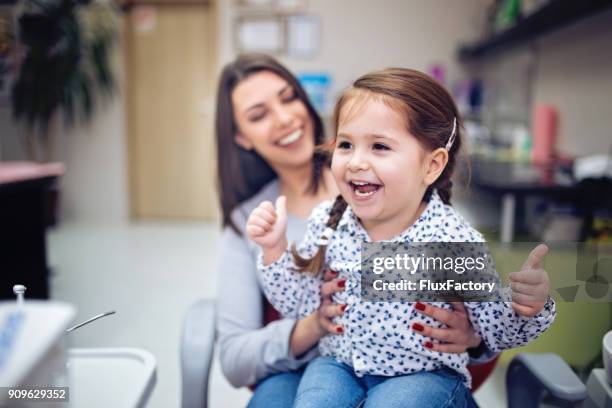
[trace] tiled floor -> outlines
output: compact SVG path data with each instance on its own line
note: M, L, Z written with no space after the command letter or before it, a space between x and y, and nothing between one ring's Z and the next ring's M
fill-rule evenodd
M65 223L49 233L49 258L53 270L52 287L53 299L71 302L79 310L75 321L84 320L100 312L116 310L117 314L81 328L70 335L70 346L75 347L106 347L127 346L144 348L155 355L158 364L157 383L148 406L155 408L180 407L179 339L183 316L188 307L199 298L215 298L218 279L216 275L219 231L217 224L197 223L146 223L126 224L82 223ZM245 407L251 393L244 389L235 390L225 380L215 359L210 387L210 402L212 407ZM493 377L475 396L481 407L504 407L503 368L498 368Z

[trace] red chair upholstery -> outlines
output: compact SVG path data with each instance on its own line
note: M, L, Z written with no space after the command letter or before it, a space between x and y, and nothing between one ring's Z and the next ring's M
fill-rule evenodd
M472 386L471 391L474 392L484 383L494 369L498 360L499 356L498 356L486 363L468 366L468 369L472 376ZM264 326L273 321L280 319L280 314L264 297Z
M499 359L499 354L496 357L486 363L471 365L468 366L468 370L472 376L472 383L471 392L474 393L486 380L490 375L494 369Z

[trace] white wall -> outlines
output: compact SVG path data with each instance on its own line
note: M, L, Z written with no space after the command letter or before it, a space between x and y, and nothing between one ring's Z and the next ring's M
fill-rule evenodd
M326 70L333 76L332 94L335 95L359 76L371 70L392 66L402 66L425 70L433 63L443 63L447 68L447 79L454 80L459 74L460 68L454 60L457 44L474 39L480 31L484 17L484 6L489 0L386 0L382 1L360 0L308 0L306 13L320 18L322 42L319 53L311 59L282 57L278 58L294 72ZM219 48L220 64L225 64L235 57L232 33L237 12L234 1L220 1L218 9L219 15Z
M57 155L62 156L67 168L66 173L62 180L62 210L64 217L71 219L84 219L110 222L128 220L128 193L127 182L128 178L125 123L124 118L124 96L119 92L113 99L99 108L88 126L78 126L64 133L63 139L57 144L63 151Z
M332 74L334 81L332 89L333 96L358 76L372 69L395 65L399 65L425 70L433 63L441 61L447 68L447 83L464 76L466 68L454 61L457 44L475 39L481 31L491 0L385 0L374 2L370 0L308 0L306 13L320 17L322 29L322 41L320 52L312 59L279 57L292 71L327 70ZM568 155L581 155L608 151L612 138L609 123L612 113L612 9L564 28L536 42L534 81L531 89L526 89L525 70L531 58L527 46L498 54L487 61L484 77L494 79L494 93L503 95L502 106L497 105L498 114L521 121L528 120L531 112L526 93L531 93L533 103L553 103L558 107L560 115L558 149ZM219 1L219 45L220 67L235 57L232 33L237 12L234 1Z
M452 79L458 77L460 69L453 61L457 42L473 39L478 32L483 16L481 4L488 0L388 0L376 2L361 0L307 0L308 13L321 18L322 40L320 51L314 59L280 58L295 72L314 70L328 70L333 76L333 94L338 92L358 76L372 69L395 65L409 66L425 71L430 64L440 62L448 67L447 78ZM108 221L128 219L126 136L124 122L124 97L120 94L97 111L91 123L61 133L57 158L66 163L67 173L62 180L62 210L64 218L75 219L88 218ZM234 1L219 0L217 4L219 34L219 67L235 57L232 42L233 19L236 13ZM23 152L18 142L17 130L10 120L10 110L6 107L0 107L0 160L23 159ZM121 50L117 50L117 67L119 76L123 78L122 71Z
M441 62L448 67L447 79L452 80L462 75L462 68L453 60L457 44L476 38L482 25L488 0L387 0L374 2L370 0L307 0L307 13L321 18L322 40L320 51L313 59L281 58L294 72L313 70L328 70L334 77L333 93L338 92L359 75L376 68L393 65L402 65L424 70L432 63ZM612 116L612 10L550 35L539 41L534 97L537 102L556 103L561 113L559 148L570 154L583 154L607 151L611 138L609 121ZM61 142L63 153L57 156L66 162L68 171L63 180L63 213L68 218L92 218L104 220L122 220L128 217L126 137L124 122L124 97L120 94L98 111L90 125L70 130ZM218 0L219 66L235 58L232 35L236 2ZM8 106L0 106L0 160L24 158ZM119 49L116 65L121 78L123 65Z

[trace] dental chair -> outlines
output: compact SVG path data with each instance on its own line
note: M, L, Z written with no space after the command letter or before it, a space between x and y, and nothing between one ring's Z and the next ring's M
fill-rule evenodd
M509 408L536 408L543 402L553 406L570 407L576 406L587 397L587 391L585 386L571 369L558 355L551 353L540 354L522 353L512 359L506 375L506 382ZM215 336L215 302L211 300L199 300L188 311L183 324L180 353L182 380L182 408L208 408L208 390L210 369L212 364ZM476 366L469 367L473 377L472 393L480 386L493 370L497 359L490 362ZM266 321L274 320L275 311L270 307L266 307Z

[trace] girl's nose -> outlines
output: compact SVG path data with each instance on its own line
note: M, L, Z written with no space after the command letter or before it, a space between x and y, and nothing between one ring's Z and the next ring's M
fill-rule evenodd
M355 151L352 155L347 165L348 170L356 172L359 171L364 171L369 169L369 163L365 154Z

